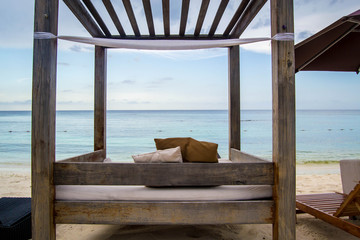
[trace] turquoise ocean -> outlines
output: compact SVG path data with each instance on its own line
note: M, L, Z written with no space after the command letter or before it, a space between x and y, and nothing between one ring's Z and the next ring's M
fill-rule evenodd
M224 158L228 157L228 112L224 110L200 110L138 111L108 111L107 118L107 149L108 155L113 161L128 162L132 160L131 155L155 151L154 138L181 137L192 137L199 140L214 142L219 145L219 154ZM296 134L297 162L318 161L336 161L342 159L360 158L360 110L297 110L296 115ZM10 168L30 168L31 150L31 111L0 111L0 166ZM56 126L56 159L59 160L93 151L93 111L58 111ZM243 110L241 114L241 134L242 150L266 159L271 159L272 153L272 110Z

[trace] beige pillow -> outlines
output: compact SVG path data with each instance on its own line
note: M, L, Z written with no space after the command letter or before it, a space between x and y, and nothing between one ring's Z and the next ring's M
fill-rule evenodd
M137 155L133 155L132 158L134 159L135 163L183 163L180 146L163 150L159 150L155 152L142 154Z

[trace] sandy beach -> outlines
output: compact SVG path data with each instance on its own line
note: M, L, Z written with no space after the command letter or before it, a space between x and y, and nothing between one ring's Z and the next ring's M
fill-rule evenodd
M244 239L248 240L257 239L272 239L272 225L252 225L248 224L240 225L229 225L179 226L130 226L108 225L79 225L59 224L57 227L57 239L62 240L93 240L98 239L115 240L119 239L134 240L165 240L196 239L219 240ZM297 194L301 194L342 191L341 180L339 170L339 164L301 164L297 166L296 189ZM317 240L358 239L349 234L307 214L297 215L296 235L297 239L310 240L317 239ZM0 173L0 180L2 183L0 190L0 197L10 196L21 197L29 197L31 194L31 183L30 171L21 170L9 172L9 169L1 168ZM359 220L354 223L360 224Z

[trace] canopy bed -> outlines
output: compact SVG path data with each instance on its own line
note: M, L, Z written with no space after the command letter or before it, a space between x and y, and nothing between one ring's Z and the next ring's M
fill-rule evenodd
M106 69L107 47L96 44L95 49L94 147L94 152L60 161L55 160L56 83L57 59L57 38L43 39L34 37L32 119L32 217L33 239L56 239L55 228L58 223L83 224L95 223L102 224L235 224L248 223L273 225L273 239L295 239L295 94L294 71L294 46L293 41L272 40L272 44L273 160L269 162L240 151L240 70L239 47L236 43L228 46L229 122L229 159L232 163L161 163L157 164L111 163L102 163L106 156ZM94 39L113 39L139 41L216 41L238 39L266 2L266 0L242 0L222 34L215 33L229 1L221 1L209 31L204 35L202 27L210 0L202 1L195 29L192 34L186 34L186 29L190 0L182 0L179 34L170 34L169 0L162 0L164 34L155 33L150 0L142 0L149 35L145 35L140 32L130 0L122 1L134 34L132 35L125 31L114 8L114 0L103 0L102 3L119 33L112 34L91 0L63 0L68 7ZM167 186L187 186L232 185L228 187L243 187L236 185L265 186L266 190L272 189L271 198L238 200L230 199L191 199L173 200L169 199L141 200L72 199L56 196L60 188L69 185L81 187L85 185L115 187L153 185L161 184ZM58 0L36 0L34 32L52 33L55 37L58 32ZM271 36L281 33L293 34L293 0L271 0Z

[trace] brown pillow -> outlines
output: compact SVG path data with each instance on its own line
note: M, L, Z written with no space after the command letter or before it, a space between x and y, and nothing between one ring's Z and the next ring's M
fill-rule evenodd
M154 139L156 145L156 149L159 150L164 150L170 148L174 148L178 146L180 146L181 150L181 154L184 162L188 162L185 156L187 146L189 143L190 138L168 138L164 139Z
M216 163L218 162L217 153L218 144L209 142L199 141L196 140L192 138L190 138L189 143L187 146L185 158L190 162L195 162L212 163Z
M165 139L154 139L156 146L157 150L163 150L168 148L172 148L180 146L184 162L199 162L216 163L218 162L217 153L218 144L213 143L209 142L201 142L196 140L192 138L167 138Z

